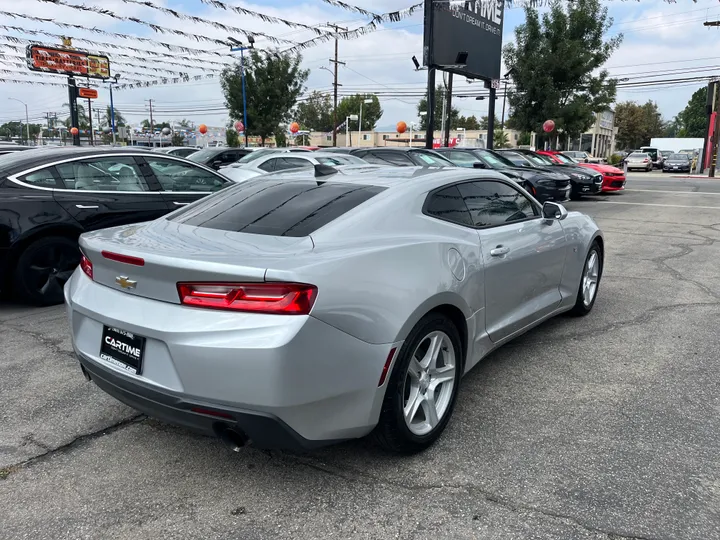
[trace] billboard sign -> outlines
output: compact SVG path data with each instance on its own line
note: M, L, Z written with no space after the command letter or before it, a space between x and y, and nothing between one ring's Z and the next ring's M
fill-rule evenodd
M95 89L83 87L77 87L77 95L79 98L92 99L96 99L98 96L98 91Z
M29 70L46 73L85 77L100 79L106 79L110 77L109 59L105 56L93 55L83 51L48 47L40 45L28 45L26 49L26 59Z
M502 38L505 0L461 0L435 1L427 0L424 39L424 65L452 72L470 78L481 78L487 80L500 79Z

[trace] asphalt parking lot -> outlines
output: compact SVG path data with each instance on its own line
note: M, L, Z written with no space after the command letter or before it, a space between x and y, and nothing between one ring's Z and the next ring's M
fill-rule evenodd
M233 454L217 440L200 437L137 414L85 381L74 359L62 306L38 309L0 303L0 539L169 538L268 539L330 538L709 539L720 536L720 180L681 179L641 173L630 175L626 191L566 204L594 216L607 235L605 270L594 311L586 318L557 317L492 354L464 379L455 414L442 440L427 452L410 458L388 455L366 441L356 441L304 455L246 449Z

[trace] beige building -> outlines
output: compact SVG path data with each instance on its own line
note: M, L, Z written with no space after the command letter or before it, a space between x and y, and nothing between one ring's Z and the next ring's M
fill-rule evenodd
M337 133L337 147L389 147L404 146L425 147L425 131L409 130L402 134L392 131L370 131L343 133ZM450 131L450 146L457 146L487 148L487 130L472 130L456 129ZM309 135L309 146L332 147L332 133L312 132ZM520 133L513 130L506 130L510 147L517 147ZM442 135L440 131L435 131L434 136L436 146L440 143Z

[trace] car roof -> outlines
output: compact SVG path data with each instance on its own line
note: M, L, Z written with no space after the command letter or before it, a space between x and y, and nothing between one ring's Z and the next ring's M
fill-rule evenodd
M434 151L431 149L416 147L370 147L368 148L358 148L352 149L352 152L365 151L378 151L399 152L422 151Z
M94 156L106 154L111 155L134 153L145 155L149 155L157 157L157 152L139 147L130 149L127 147L110 147L106 148L92 147L82 147L69 146L65 147L41 147L32 151L16 152L0 156L0 175L11 174L9 172L42 165L46 163L51 163L65 158L69 159L87 156Z

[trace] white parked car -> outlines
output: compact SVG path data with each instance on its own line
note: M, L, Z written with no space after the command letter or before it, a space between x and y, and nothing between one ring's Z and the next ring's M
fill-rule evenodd
M268 173L314 166L319 164L332 166L359 165L364 165L368 163L360 158L354 156L334 153L312 152L253 152L237 162L225 167L220 168L218 172L236 182L240 182Z

